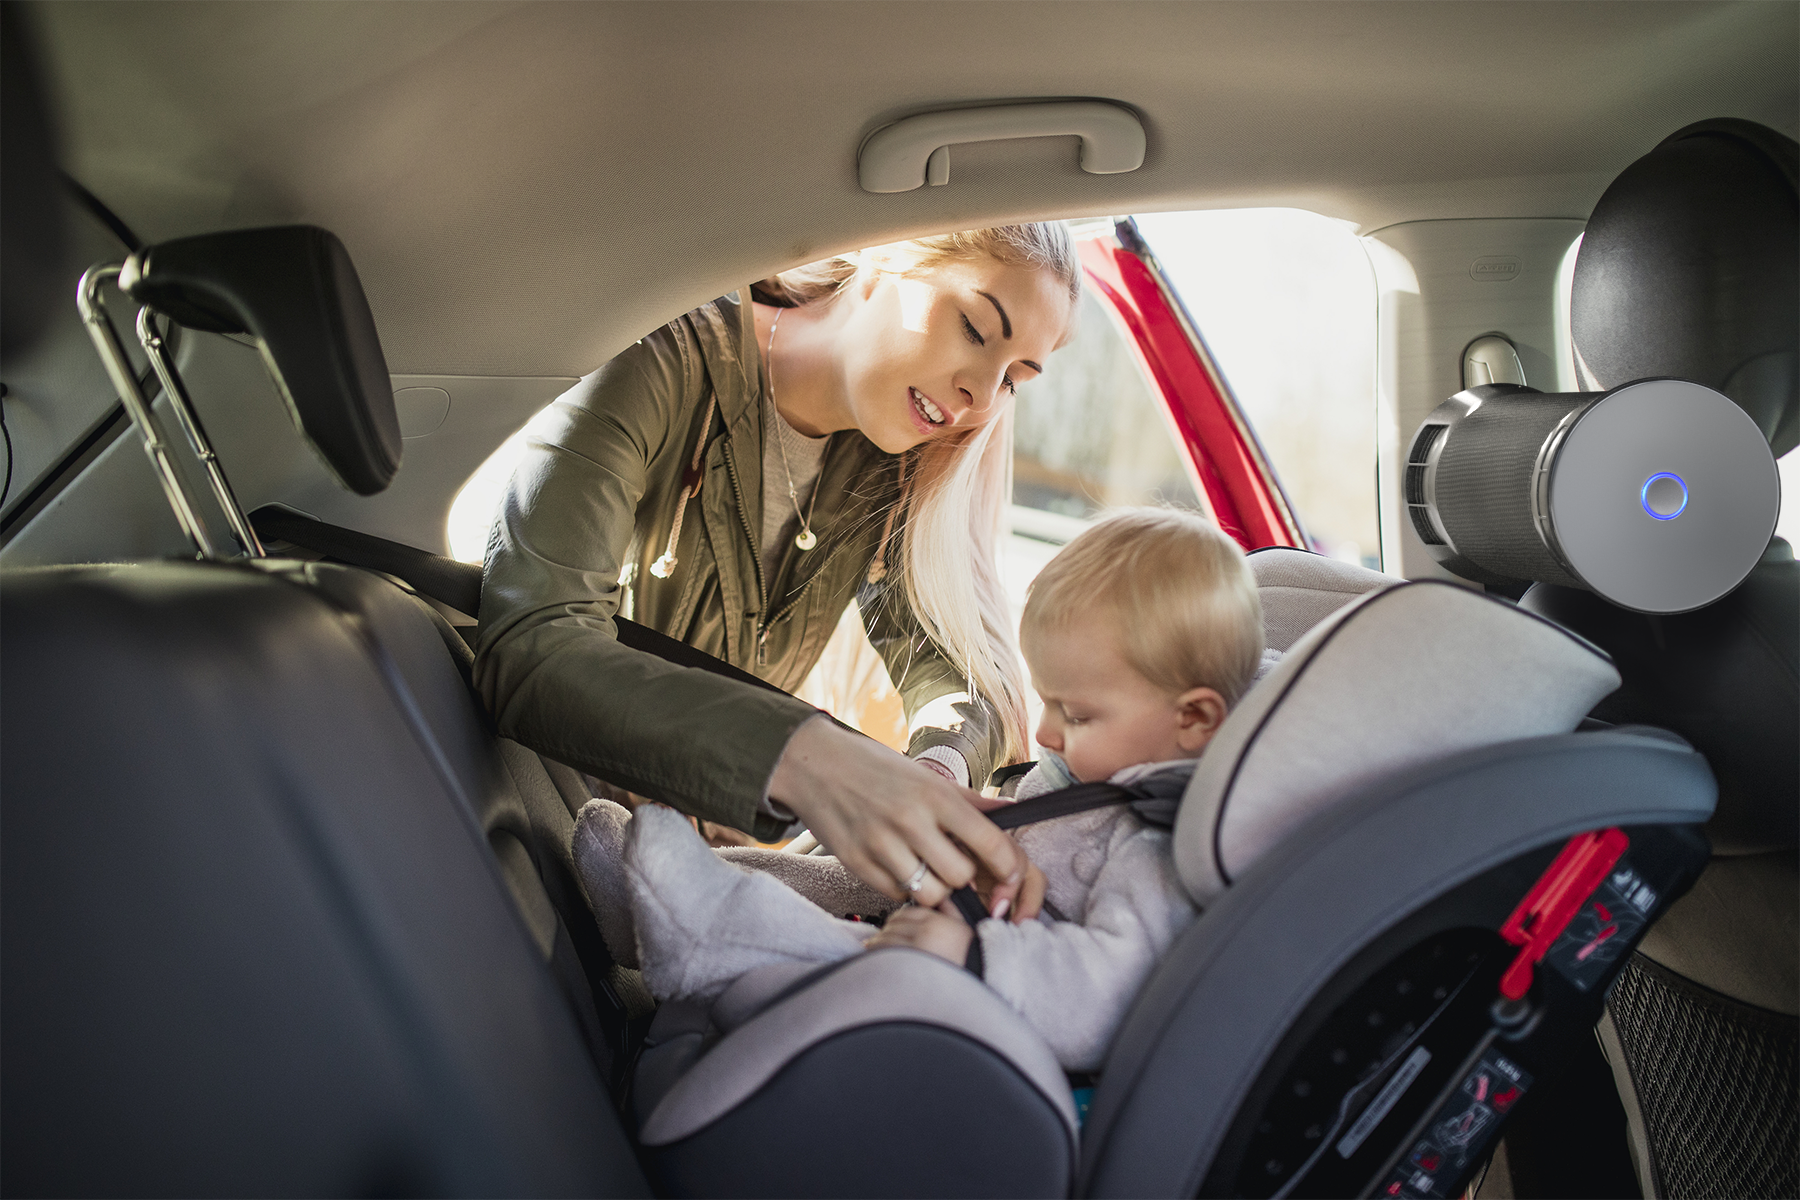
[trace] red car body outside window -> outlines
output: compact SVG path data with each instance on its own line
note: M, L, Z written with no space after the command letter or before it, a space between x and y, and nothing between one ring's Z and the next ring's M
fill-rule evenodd
M1127 248L1115 237L1080 238L1077 244L1089 283L1122 320L1144 375L1160 393L1186 448L1214 517L1246 550L1271 546L1308 547L1305 533L1253 432L1237 406L1190 319L1148 255ZM1135 241L1131 227L1121 223L1121 234Z

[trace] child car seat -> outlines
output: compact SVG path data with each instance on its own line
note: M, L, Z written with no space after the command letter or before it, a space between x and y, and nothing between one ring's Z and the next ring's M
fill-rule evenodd
M1746 120L1702 120L1671 135L1623 172L1596 205L1577 256L1569 310L1582 383L1614 397L1656 389L1679 390L1692 405L1632 434L1665 443L1705 408L1734 429L1740 468L1706 492L1695 488L1689 512L1624 495L1622 505L1635 524L1596 548L1614 553L1628 536L1647 538L1624 564L1685 582L1705 573L1704 563L1682 570L1667 560L1671 539L1724 493L1754 480L1764 493L1759 521L1738 520L1701 540L1737 542L1737 564L1692 602L1668 607L1567 575L1550 538L1528 527L1516 538L1465 519L1470 541L1432 549L1452 571L1525 591L1521 603L1608 650L1624 681L1592 714L1601 721L1650 723L1678 732L1705 756L1720 782L1718 809L1706 828L1715 855L1698 884L1647 937L1613 995L1600 1031L1625 1108L1639 1182L1646 1195L1800 1195L1800 926L1793 902L1800 876L1800 571L1785 540L1769 537L1778 495L1773 462L1800 441L1800 229L1796 198L1797 146L1791 138ZM1541 483L1557 456L1556 431L1533 428L1532 409L1579 419L1599 398L1596 393L1547 398L1527 389L1486 386L1447 401L1440 414L1473 408L1518 451L1513 468L1496 467L1495 456L1452 464L1438 413L1423 424L1409 455L1408 501L1429 542L1446 481L1494 493L1485 508L1529 511L1547 496ZM1696 438L1661 449L1663 462L1626 481L1633 492L1656 473L1684 473Z
M710 1007L664 1004L636 1070L632 1110L654 1181L674 1194L1321 1195L1451 1195L1477 1167L1514 1101L1549 1081L1561 1046L1590 1029L1624 952L1689 881L1706 851L1693 826L1710 815L1714 788L1702 760L1676 738L1649 732L1568 733L1618 678L1595 648L1514 607L1444 583L1387 586L1342 607L1298 641L1225 723L1184 796L1173 834L1177 866L1203 912L1152 977L1113 1044L1084 1130L1049 1051L999 998L958 967L913 951L878 951L825 968L775 967L747 975ZM1301 564L1266 552L1251 559L1268 578ZM884 1124L902 1119L906 1138L879 1137ZM1318 608L1343 602L1342 580Z

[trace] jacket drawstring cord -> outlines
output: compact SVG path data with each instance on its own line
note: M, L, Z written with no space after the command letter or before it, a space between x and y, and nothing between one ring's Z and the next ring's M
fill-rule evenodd
M703 480L701 465L717 402L716 391L709 395L707 408L689 467L684 476L682 494L674 515L666 550L650 567L651 574L660 579L667 579L673 574L678 562L676 551L688 502L700 491Z

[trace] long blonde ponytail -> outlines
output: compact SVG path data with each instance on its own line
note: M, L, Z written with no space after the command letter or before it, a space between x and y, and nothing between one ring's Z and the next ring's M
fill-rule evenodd
M1013 412L1009 404L997 419L963 434L932 440L906 453L905 484L897 515L905 597L924 630L966 678L971 695L985 699L998 716L1003 736L1002 764L1023 759L1030 744L1026 725L1025 680L997 558L1011 496ZM899 265L902 275L920 275L946 262L988 257L1006 264L1050 271L1067 286L1072 310L1080 292L1081 271L1072 240L1061 223L1046 222L958 232L911 240L809 264L767 280L758 289L797 304L831 300L862 271L875 270L874 262Z

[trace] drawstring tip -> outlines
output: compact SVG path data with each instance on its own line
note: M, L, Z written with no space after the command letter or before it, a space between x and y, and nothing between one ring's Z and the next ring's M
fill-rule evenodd
M673 573L678 561L673 554L666 553L653 562L650 568L651 574L660 579L668 579Z

